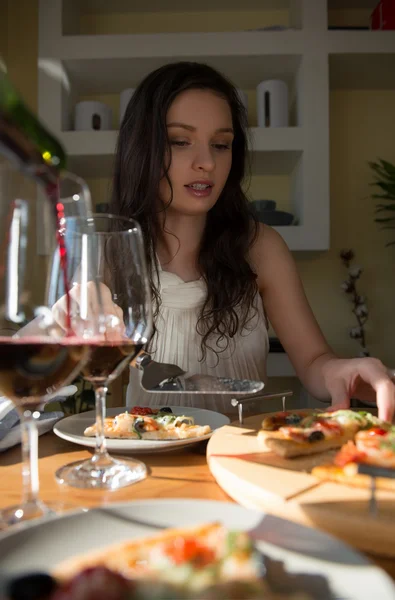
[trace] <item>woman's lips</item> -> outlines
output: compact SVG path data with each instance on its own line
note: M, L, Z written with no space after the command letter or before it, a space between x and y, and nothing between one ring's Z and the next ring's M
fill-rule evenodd
M184 186L192 196L197 197L207 197L211 194L213 187L214 183L207 181L197 181L190 184Z
M213 188L211 186L201 189L203 188L196 188L189 186L185 186L186 189L190 195L200 198L201 197L207 197L211 195L212 191Z

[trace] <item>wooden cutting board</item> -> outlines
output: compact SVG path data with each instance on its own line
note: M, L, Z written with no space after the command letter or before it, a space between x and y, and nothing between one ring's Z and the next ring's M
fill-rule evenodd
M264 450L258 445L257 434L265 414L246 418L242 427L236 422L215 431L207 446L207 457L210 470L221 488L240 504L250 508L260 509L329 532L361 550L384 556L395 557L395 493L387 491L377 491L378 515L374 517L369 510L370 491L340 484L327 482L321 482L310 474L312 467L332 461L336 450L306 457L287 459L276 456L273 452Z

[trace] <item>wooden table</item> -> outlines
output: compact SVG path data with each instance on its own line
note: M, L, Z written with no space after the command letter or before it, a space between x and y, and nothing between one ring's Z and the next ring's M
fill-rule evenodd
M65 510L81 507L89 507L127 501L158 498L190 498L234 502L218 485L208 469L205 454L205 443L194 445L179 451L160 454L137 455L147 466L149 473L147 479L134 485L115 491L81 490L65 486L59 486L54 477L55 471L64 464L90 457L90 451L58 438L54 433L47 433L39 438L39 461L41 496L42 500L49 504ZM18 446L0 454L0 509L19 502L21 486L21 450ZM374 555L368 557L388 572L395 579L395 560Z

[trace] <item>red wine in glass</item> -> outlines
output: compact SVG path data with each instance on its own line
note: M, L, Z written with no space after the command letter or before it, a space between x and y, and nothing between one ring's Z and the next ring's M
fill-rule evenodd
M104 341L97 344L90 344L90 355L88 360L81 370L82 376L88 381L97 383L104 382L108 382L114 380L132 360L136 357L143 348L143 344L137 344L131 341L113 342L108 342Z
M74 379L89 356L90 350L84 339L83 328L71 314L70 307L68 257L63 234L65 210L60 197L59 183L46 189L52 208L52 214L56 212L57 224L53 231L53 237L49 236L48 255L58 259L63 283L62 288L67 296L67 317L65 329L55 322L52 310L54 302L49 299L49 290L52 279L50 266L53 262L38 254L36 241L37 203L18 199L11 203L10 220L6 219L1 223L3 244L1 262L3 267L0 279L1 294L0 305L4 308L0 313L0 393L12 401L19 415L21 426L23 469L23 487L22 502L16 506L4 509L0 515L2 526L16 523L47 514L52 511L39 500L37 420L40 416L40 409L56 391Z
M75 339L68 337L63 340L51 342L49 337L41 339L24 337L18 338L0 337L0 391L17 406L37 410L43 403L43 398L55 392L69 379L71 374L77 375L80 369L81 363L88 358L90 350L89 346L82 344L80 339Z
M90 357L80 370L84 379L92 383L96 400L96 449L92 458L60 467L55 475L59 483L87 489L117 489L137 482L144 478L147 472L145 465L136 459L124 460L111 457L107 451L104 433L104 424L107 387L133 360L147 342L152 332L152 316L151 295L145 262L145 254L141 230L134 220L107 214L95 214L88 219L89 227L85 219L67 218L65 237L70 262L74 257L79 267L77 275L73 279L77 287L73 287L73 303L78 295L79 305L86 307L86 318L94 320L97 316L89 287L91 280L98 282L101 292L102 308L100 334L86 339L91 349ZM83 237L86 245L93 251L78 264L75 250L79 237Z

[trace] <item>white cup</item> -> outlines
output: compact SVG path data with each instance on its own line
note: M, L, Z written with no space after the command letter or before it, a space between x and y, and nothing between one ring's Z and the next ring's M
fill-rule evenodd
M261 82L257 87L257 119L259 127L288 127L288 88L286 83L281 80L267 80Z
M126 88L128 89L123 90L120 95L119 116L119 123L121 124L128 104L135 91L135 88Z
M108 130L112 129L112 111L110 107L103 103L95 101L83 101L76 104L75 109L75 130Z

